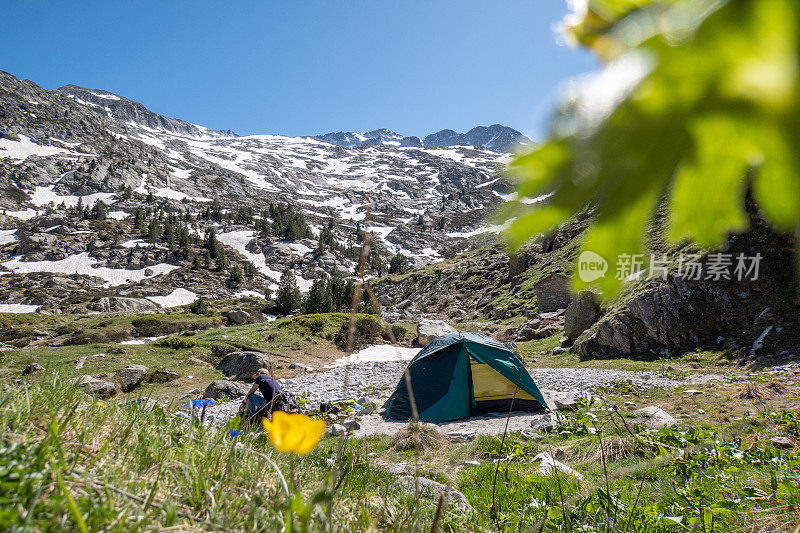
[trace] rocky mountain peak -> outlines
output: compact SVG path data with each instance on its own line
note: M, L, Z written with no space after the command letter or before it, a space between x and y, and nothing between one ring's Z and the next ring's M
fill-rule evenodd
M478 126L471 129L466 133L459 133L451 129L444 129L420 139L416 136L403 136L389 129L383 128L367 132L332 132L314 138L345 147L373 146L378 145L425 148L461 146L474 146L487 148L496 152L514 152L532 145L532 141L517 130L498 124L487 126Z
M105 113L108 117L156 130L161 130L176 134L194 137L236 137L235 133L229 130L213 130L178 119L168 117L152 112L140 103L105 90L90 89L74 85L66 85L53 90L83 106L91 108L100 113Z

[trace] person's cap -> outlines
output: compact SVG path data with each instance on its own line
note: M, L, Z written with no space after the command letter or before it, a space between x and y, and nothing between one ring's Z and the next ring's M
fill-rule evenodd
M254 380L258 375L267 374L268 376L269 372L266 368L259 368L256 373L254 373L252 377L253 377Z

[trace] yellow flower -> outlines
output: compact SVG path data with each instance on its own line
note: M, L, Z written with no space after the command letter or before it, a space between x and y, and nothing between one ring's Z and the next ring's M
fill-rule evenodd
M99 404L98 405L102 408L103 408L107 407L106 403L101 401L97 403Z
M315 420L305 415L296 413L288 413L281 411L274 411L272 417L272 422L266 418L262 419L263 426L276 450L303 455L309 453L318 443L325 431L325 422L321 420Z

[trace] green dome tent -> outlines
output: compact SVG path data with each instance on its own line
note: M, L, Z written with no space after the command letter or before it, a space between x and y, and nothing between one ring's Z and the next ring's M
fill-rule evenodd
M537 386L516 355L500 342L481 334L465 332L449 334L436 338L419 352L409 364L408 369L413 397L420 421L436 423L465 418L485 412L508 411L513 397L513 410L518 411L547 411L546 403ZM404 375L393 394L383 406L386 410L385 417L392 419L407 420L414 418Z

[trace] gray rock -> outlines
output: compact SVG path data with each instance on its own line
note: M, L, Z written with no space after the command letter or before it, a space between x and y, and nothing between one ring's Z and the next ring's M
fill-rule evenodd
M259 352L244 351L240 352L231 352L222 359L216 368L221 371L227 376L235 379L252 380L252 375L260 368L272 369L272 362L268 355Z
M331 435L336 436L341 436L346 434L347 433L347 429L344 425L338 424L332 424L330 427L330 431Z
M71 380L71 382L86 392L103 398L115 395L118 391L116 384L98 379L90 375L81 375Z
M458 507L471 511L475 511L464 494L454 488L423 477L417 477L406 475L398 477L399 484L408 492L417 495L437 500L443 495L447 503L452 502Z
M531 429L538 431L548 431L552 430L555 426L554 415L551 413L544 413L546 414L534 415L530 423Z
M365 416L370 414L374 412L376 406L372 405L367 405L360 410L355 414L358 416Z
M121 383L123 392L128 392L134 389L143 381L149 370L145 365L130 365L129 366L118 370L114 373Z
M178 373L168 370L160 369L153 372L148 378L149 381L157 382L162 383L174 381L180 377Z
M479 466L481 465L480 461L470 460L463 462L463 467L468 468Z
M311 366L306 364L300 363L292 363L290 364L289 365L289 369L300 369L305 371L306 372L313 372L314 368Z
M251 387L246 384L240 382L225 380L215 380L208 385L203 394L205 398L219 399L220 398L232 398L230 399L240 398L246 395Z
M567 352L567 349L559 346L560 347L554 347L552 351L553 355L559 355L563 354Z
M564 332L567 337L571 339L575 339L598 320L601 314L601 308L597 297L595 293L590 291L583 291L572 301L566 309L565 314Z
M656 406L649 406L644 408L634 411L637 417L637 422L644 426L655 428L659 428L673 425L677 422L674 418L661 408Z
M774 446L782 448L791 448L794 446L794 442L789 437L783 436L779 436L771 438L771 442Z
M30 364L29 364L25 367L23 371L23 375L29 375L39 371L41 371L45 369L41 364L35 362Z
M359 422L355 420L346 420L343 424L346 429L350 431L355 431L360 429L361 427Z
M249 323L252 319L251 315L245 311L238 309L234 309L224 312L223 314L231 323L240 325Z
M425 346L431 342L435 338L450 333L456 332L457 330L443 321L439 320L434 320L422 319L417 325L417 338L420 346Z

